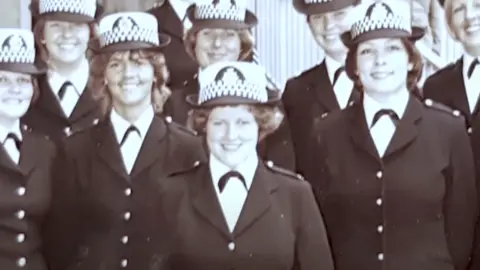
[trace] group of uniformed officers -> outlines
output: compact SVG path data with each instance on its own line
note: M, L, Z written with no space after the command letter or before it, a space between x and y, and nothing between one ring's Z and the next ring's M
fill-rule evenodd
M410 0L293 0L293 7L304 16L316 42L326 55L320 64L287 81L285 91L269 88L265 69L253 61L254 38L251 30L259 21L242 0L167 1L147 11L104 13L104 8L93 0L40 0L32 3L33 30L0 28L0 270L226 270L480 270L480 227L479 222L480 180L480 70L480 7L475 0L446 0L444 6L449 32L466 49L462 58L427 78L422 88L418 87L424 63L414 43L425 35L425 29L412 26Z

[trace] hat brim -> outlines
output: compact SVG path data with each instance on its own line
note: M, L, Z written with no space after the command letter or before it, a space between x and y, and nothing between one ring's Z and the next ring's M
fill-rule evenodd
M94 22L98 21L100 17L104 14L105 10L104 5L97 3L95 17L93 18L89 16L67 12L51 12L40 14L38 12L38 7L31 7L32 11L32 15L34 16L36 20L40 19L47 20L51 20L71 22L80 23L87 23ZM36 9L36 11L33 10Z
M401 30L385 29L374 30L360 35L354 39L351 38L351 31L346 32L341 35L341 39L346 47L351 47L362 42L373 39L384 38L408 38L410 41L415 42L422 38L426 32L425 28L417 27L412 27L412 33L410 34L405 31Z
M170 43L171 39L167 34L159 33L159 45L154 44L145 42L135 41L129 41L114 43L104 47L101 47L98 38L94 39L89 42L89 49L91 49L93 53L98 54L117 52L121 51L138 50L151 50L156 51L156 50L160 51L166 46Z
M39 61L38 62L34 64L20 63L0 63L0 70L26 74L29 74L35 76L42 75L46 73L47 71L47 66L44 62Z
M246 10L245 21L238 21L223 19L195 19L195 8L196 4L193 4L188 7L186 14L188 18L192 24L192 29L196 29L198 30L208 28L239 29L237 30L245 29L249 29L254 27L258 24L258 20L255 14L248 10Z
M246 98L235 96L225 96L213 99L208 101L201 104L198 103L198 99L199 95L197 94L188 95L185 100L193 108L208 108L218 106L226 106L249 105L268 105L272 106L279 105L281 101L281 95L282 95L280 91L276 91L268 90L268 100L265 102L261 102L254 100Z
M294 0L293 5L296 11L302 14L309 15L326 13L340 10L350 6L358 5L359 0L351 0L333 1L329 1L324 3L306 4L304 0Z

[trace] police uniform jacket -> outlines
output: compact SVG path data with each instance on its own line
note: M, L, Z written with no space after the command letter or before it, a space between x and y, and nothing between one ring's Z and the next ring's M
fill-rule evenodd
M213 185L208 162L203 162L192 169L174 174L163 187L164 206L168 212L171 226L175 228L175 247L171 252L168 264L170 270L197 270L252 269L274 270L272 269L333 270L333 265L324 225L309 184L288 171L274 167L270 162L266 164L259 162L239 218L232 233L228 228Z
M168 85L172 91L180 90L198 70L198 64L186 53L183 41L184 29L183 23L178 17L170 3L171 0L164 0L162 5L153 8L147 11L157 18L159 31L168 34L171 38L171 42L165 47L163 51L169 71L170 77Z
M314 124L331 112L335 111L340 109L328 73L325 60L322 63L304 72L298 76L288 80L282 98L282 100L288 124L295 155L296 169L299 173L304 173L302 166L309 151L306 144L308 136ZM354 90L351 95L350 102L358 100L360 94Z
M367 126L362 103L356 103L342 111L329 115L321 124L317 134L310 143L312 151L310 166L306 176L312 183L326 224L336 268L340 270L356 270L360 269L379 270L464 270L467 266L472 245L477 208L476 201L473 158L462 118L454 115L452 111L445 106L428 101L425 106L418 99L410 97L404 115L397 124L396 129L383 157L379 157Z
M22 131L22 141L20 151L20 160L18 165L11 159L4 147L0 145L0 269L5 270L23 269L32 270L47 270L47 264L42 253L42 224L48 212L51 200L51 170L56 151L55 145L44 136L36 134L25 127Z
M28 125L34 131L43 134L47 136L56 142L63 139L72 133L84 129L93 125L101 117L101 113L99 103L93 99L91 92L88 88L83 91L73 111L69 117L65 115L57 98L51 89L46 74L38 78L38 82L40 91L38 100L33 104L25 116L23 117L22 122Z
M477 179L477 190L480 190L480 184L479 180L480 170L480 117L478 104L473 112L470 111L463 75L463 58L461 58L454 63L440 70L431 76L425 81L424 86L423 94L425 98L431 99L444 104L450 107L465 118L465 123L467 131L469 135L474 155ZM472 267L480 268L480 227L477 226L476 254L473 257L473 262Z
M199 159L204 158L203 149L198 138L181 126L172 123L171 119L164 120L156 115L150 125L131 173L127 174L120 152L119 146L110 120L103 120L98 125L68 137L65 144L64 162L59 162L57 173L53 207L53 213L49 221L49 230L52 236L50 248L56 259L51 270L77 269L82 270L106 270L131 269L154 270L163 269L165 246L168 241L163 238L164 223L158 212L158 185L169 172L189 168Z

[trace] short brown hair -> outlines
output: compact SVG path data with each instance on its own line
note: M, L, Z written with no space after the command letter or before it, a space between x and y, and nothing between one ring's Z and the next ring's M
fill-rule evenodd
M407 86L409 90L413 91L417 91L417 84L420 79L422 75L423 69L423 60L421 55L412 42L406 38L402 38L401 40L406 49L409 58L409 62L413 64L413 67L411 71L408 71L407 78ZM354 83L355 89L363 92L363 86L357 74L357 57L358 43L352 47L348 51L346 60L345 69L348 76Z
M140 50L133 50L131 51L126 51L123 53L131 53L129 57L139 57L148 59L154 70L155 80L152 89L152 104L156 113L162 113L164 105L171 93L170 89L166 86L169 76L164 55L160 52ZM105 71L109 61L114 53L107 53L105 54L94 55L91 62L91 75L89 88L92 92L95 99L100 101L103 114L106 115L111 110L112 104L112 98L105 84Z
M254 37L249 29L242 29L240 30L235 30L238 32L241 43L241 50L239 58L240 61L244 60L250 56L253 49L254 43ZM184 37L184 43L185 49L187 53L191 58L196 60L195 47L196 46L197 34L203 29L193 28L188 29Z
M445 0L444 5L445 22L447 27L447 29L451 37L455 40L457 40L456 34L451 25L452 21L453 13L453 2L456 0Z
M283 121L284 115L278 106L256 105L247 105L248 110L252 113L259 127L259 141L260 141L270 134L277 130L280 125ZM210 107L208 108L201 108L193 109L189 114L188 119L187 126L195 131L200 135L204 135L206 130L206 125L208 121L209 117L211 113L215 107Z
M46 46L43 41L44 39L44 30L46 23L49 20L43 19L39 19L35 24L33 32L34 33L35 41L37 45L37 55L39 55L41 60L48 64L49 54L47 49ZM89 27L90 32L90 36L89 41L96 40L98 36L98 27L96 22L89 22L91 23L87 23ZM87 52L88 54L88 49Z

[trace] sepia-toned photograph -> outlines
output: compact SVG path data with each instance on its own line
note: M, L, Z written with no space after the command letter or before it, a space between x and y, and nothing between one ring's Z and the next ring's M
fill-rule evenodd
M0 270L464 270L480 270L480 0L3 0L0 19Z

